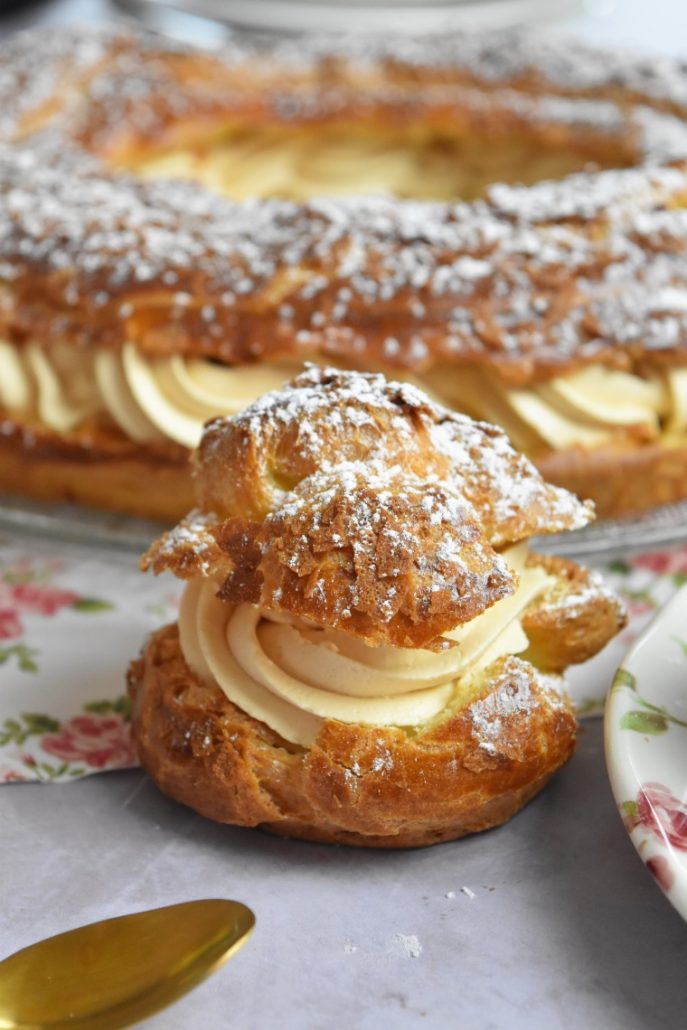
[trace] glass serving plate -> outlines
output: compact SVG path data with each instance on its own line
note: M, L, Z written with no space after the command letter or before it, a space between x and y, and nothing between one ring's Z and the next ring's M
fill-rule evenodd
M0 530L16 531L140 554L166 527L161 523L69 505L42 504L0 493ZM542 553L552 553L568 557L609 560L632 552L653 550L687 541L687 500L658 508L633 518L600 521L578 531L535 538L533 546Z

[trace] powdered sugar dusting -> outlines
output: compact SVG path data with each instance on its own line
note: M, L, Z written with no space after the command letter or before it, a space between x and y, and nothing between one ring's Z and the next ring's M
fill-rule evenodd
M598 571L588 570L584 579L572 584L568 583L560 586L564 592L564 597L566 617L572 620L578 619L591 603L598 603L601 598L615 606L619 603L613 591L605 583L603 577ZM553 591L538 602L535 607L541 611L557 611L559 607L558 592Z
M439 358L454 361L487 360L521 379L553 375L571 362L610 361L647 352L678 354L687 340L687 310L662 308L653 298L684 288L687 221L679 207L687 190L685 169L654 166L687 154L684 114L687 74L684 63L630 58L529 37L479 35L432 41L320 42L305 45L294 70L294 44L236 45L208 59L147 34L110 30L71 32L20 36L0 52L0 274L12 284L19 327L27 303L35 329L87 342L121 342L161 304L162 283L166 348L192 348L232 363L279 351L334 354L420 369ZM109 171L95 154L105 153L123 126L144 140L193 112L242 111L249 98L243 83L247 61L254 70L253 90L265 89L270 76L279 78L278 94L309 96L315 116L323 104L346 105L361 82L374 101L375 90L411 89L431 103L456 91L473 110L493 103L519 117L559 124L587 124L634 141L641 169L584 174L530 188L494 186L485 200L469 204L428 203L381 198L319 199L306 204L269 200L231 204L190 183L144 182ZM315 69L327 57L319 89L303 89L303 68ZM533 70L544 94L515 87L519 76ZM177 75L178 61L197 61L207 77ZM295 101L269 117L305 118ZM420 91L412 68L434 69ZM299 271L285 288L283 271ZM629 92L617 106L619 87ZM152 347L143 333L136 343Z
M483 700L473 703L468 710L473 724L473 736L479 739L480 745L485 751L495 751L495 742L502 738L504 721L516 713L529 714L538 703L531 693L531 675L529 667L523 666L522 670L516 668L512 679L500 689L491 693Z
M565 702L562 696L560 678L543 674L535 670L529 663L515 657L510 657L505 661L499 683L486 697L471 704L466 711L472 724L472 736L478 743L481 750L490 755L495 755L508 746L509 730L517 726L513 716L529 717L542 705L564 708Z
M423 949L418 937L413 934L405 935L407 934L397 933L394 938L395 950L405 957L414 959L419 958L422 953Z
M196 462L203 505L221 519L253 518L246 531L253 543L240 547L260 571L260 583L247 598L240 572L226 585L227 596L255 602L267 609L293 611L322 625L401 646L436 646L443 631L468 621L513 590L516 580L498 548L530 536L583 524L591 518L590 509L565 491L545 483L533 464L513 450L502 431L439 407L413 386L386 380L383 376L312 366L283 388L265 395L232 418L218 418L207 424ZM255 494L260 499L254 514L246 509ZM384 771L384 755L380 753L377 772Z
M492 543L511 542L523 536L586 525L591 516L588 508L566 491L546 484L532 463L514 451L503 432L437 405L414 386L385 380L384 376L310 367L285 388L264 395L231 420L218 419L207 430L202 449L221 447L224 432L243 434L257 452L271 452L277 438L288 437L291 447L290 460L301 459L312 474L287 496L276 496L274 517L291 515L306 503L324 507L336 489L351 493L364 481L376 503L382 504L403 486L419 492L419 508L430 525L469 523L469 508L487 529ZM375 520L374 512L361 510L358 530L366 519Z
M155 546L156 562L163 566L168 562L176 566L179 575L200 575L206 577L217 572L215 566L218 555L218 548L211 531L218 522L214 514L193 510L179 523L159 539Z

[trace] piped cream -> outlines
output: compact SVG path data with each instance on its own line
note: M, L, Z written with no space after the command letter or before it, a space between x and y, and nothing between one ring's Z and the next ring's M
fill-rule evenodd
M187 663L206 682L215 682L234 704L293 743L310 746L325 718L354 724L413 727L437 718L451 703L460 687L460 680L502 656L523 652L529 644L519 622L524 609L552 585L553 579L539 566L528 567L526 545L519 544L505 552L505 559L519 576L518 590L470 622L447 634L455 646L436 652L417 648L375 647L342 632L318 628L294 617L262 611L252 604L229 605L217 597L218 584L211 580L193 579L186 587L179 616L180 644Z

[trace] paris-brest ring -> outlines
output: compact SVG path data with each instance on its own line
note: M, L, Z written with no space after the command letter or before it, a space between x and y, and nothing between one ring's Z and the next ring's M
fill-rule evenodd
M602 517L640 509L687 495L687 114L687 68L677 60L640 58L537 37L479 35L411 42L311 41L232 43L222 52L204 53L151 36L114 28L29 32L0 47L0 488L173 519L192 504L187 457L207 417L233 413L307 362L378 371L419 384L452 408L500 424L550 479L594 500Z

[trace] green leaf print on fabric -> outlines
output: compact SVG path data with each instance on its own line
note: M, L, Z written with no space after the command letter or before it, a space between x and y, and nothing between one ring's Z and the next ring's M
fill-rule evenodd
M5 720L0 729L0 747L10 744L23 745L29 736L38 736L55 732L60 729L60 722L46 715L35 713L22 713L17 720L10 718Z
M14 644L0 648L0 665L4 665L12 658L16 658L18 667L21 671L28 672L36 672L39 668L33 657L38 654L38 650L25 644Z
M626 562L621 560L616 560L609 563L607 567L610 572L621 575L629 575L632 571L632 566Z
M50 782L65 776L74 777L79 777L86 774L86 769L79 766L71 766L68 762L64 761L57 765L44 761L38 761L34 758L29 756L24 759L23 763L27 769L31 771L33 777L42 782Z
M111 603L103 600L92 598L78 598L70 606L73 610L84 613L92 613L113 610L115 606Z
M118 714L127 721L131 721L131 700L128 695L122 695L114 701L107 700L91 702L84 705L83 710L86 712L90 712L98 714L107 714L111 713Z
M636 590L632 590L621 588L620 592L622 596L626 601L631 602L635 605L641 606L646 610L653 610L657 608L658 604L651 591L646 589Z

